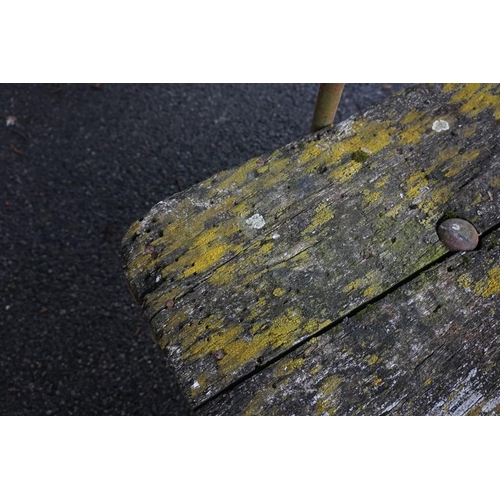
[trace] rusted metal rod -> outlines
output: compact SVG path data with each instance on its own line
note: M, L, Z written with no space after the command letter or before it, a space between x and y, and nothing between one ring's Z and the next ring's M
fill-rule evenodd
M344 87L345 83L322 83L319 90L312 122L311 132L315 132L333 123L338 106Z

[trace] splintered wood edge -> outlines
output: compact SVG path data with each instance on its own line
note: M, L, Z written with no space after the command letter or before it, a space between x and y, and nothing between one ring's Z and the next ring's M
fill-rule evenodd
M132 289L148 317L155 338L168 357L188 399L197 406L262 365L269 362L446 253L435 233L435 223L448 212L469 219L482 233L498 222L500 177L495 149L499 136L500 99L497 86L465 85L409 89L335 127L250 161L236 169L217 174L201 184L156 205L144 219L133 224L123 239L124 268Z
M500 309L498 305L500 294L500 229L483 240L480 251L454 255L438 266L426 272L353 317L346 320L326 334L310 340L290 354L265 369L229 392L215 399L200 409L200 414L235 415L500 415Z

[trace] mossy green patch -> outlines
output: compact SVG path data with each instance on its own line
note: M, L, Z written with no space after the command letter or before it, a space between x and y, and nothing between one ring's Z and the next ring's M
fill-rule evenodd
M355 151L352 155L352 160L359 163L363 163L370 157L369 153L365 152L366 151L359 150Z

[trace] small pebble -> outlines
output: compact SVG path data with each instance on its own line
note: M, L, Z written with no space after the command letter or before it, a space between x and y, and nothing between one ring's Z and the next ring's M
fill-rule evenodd
M17 120L18 119L14 116L8 116L6 120L6 126L12 126L16 124Z
M173 300L169 300L168 302L167 300L166 306L168 309L172 309L175 305L174 301Z
M437 228L437 233L441 241L449 251L470 251L476 248L479 240L477 231L472 224L462 219L453 218L443 221Z

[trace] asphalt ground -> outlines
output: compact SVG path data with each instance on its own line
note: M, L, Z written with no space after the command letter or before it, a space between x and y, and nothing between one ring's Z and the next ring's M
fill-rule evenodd
M104 84L98 87L87 84L0 84L0 173L1 246L0 253L0 411L2 415L187 415L191 414L158 347L150 339L148 325L127 289L120 261L121 238L131 223L143 216L154 204L219 172L289 143L308 133L318 86L314 84L240 84L178 85ZM407 85L403 84L347 84L336 119L337 123Z

